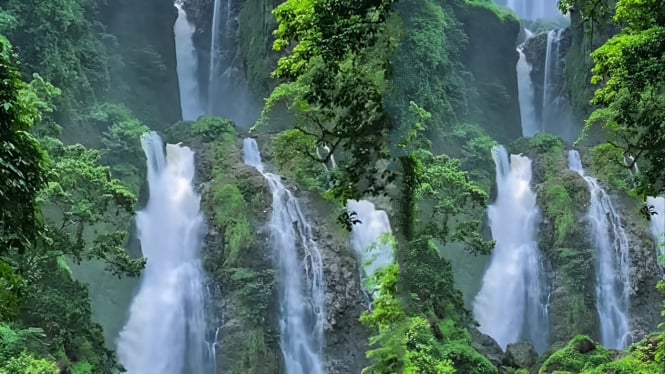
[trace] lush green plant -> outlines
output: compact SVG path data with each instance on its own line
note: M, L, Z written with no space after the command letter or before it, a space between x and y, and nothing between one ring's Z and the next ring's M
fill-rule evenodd
M284 177L295 180L301 186L309 190L321 190L323 186L325 170L323 164L317 160L307 156L316 154L316 138L293 129L282 132L273 139L272 143L272 147L274 154L274 161Z
M609 351L586 336L576 336L562 349L555 352L547 359L539 370L539 374L553 373L559 371L581 372L610 362L612 357Z
M204 141L212 141L225 134L235 134L235 126L231 121L217 117L207 116L203 116L191 125L191 131L194 136L201 136Z
M131 188L134 193L138 193L141 184L145 178L143 158L143 151L141 147L140 140L141 135L149 131L148 127L133 119L114 123L109 129L102 134L102 142L105 146L102 150L102 162L110 167L113 176L123 181Z
M661 73L665 68L665 9L658 0L620 0L617 4L615 22L623 27L622 32L608 41L593 54L594 64L592 83L604 85L596 91L593 103L599 106L588 119L586 129L600 123L609 133L608 143L622 150L624 155L632 157L640 167L640 175L637 186L637 192L643 195L655 195L665 189L665 182L661 168L665 161L665 136L660 127L665 119L665 79Z
M11 46L5 38L0 36L0 77L4 83L0 92L0 256L15 251L23 253L31 247L41 232L41 216L37 206L37 197L40 191L46 184L47 155L34 137L30 133L31 128L39 118L39 111L19 94L25 89L25 85L20 79L20 74L17 70Z
M42 359L37 359L27 354L24 353L19 356L11 359L5 363L3 367L0 367L0 374L13 374L17 373L28 374L58 374L61 373L55 363Z

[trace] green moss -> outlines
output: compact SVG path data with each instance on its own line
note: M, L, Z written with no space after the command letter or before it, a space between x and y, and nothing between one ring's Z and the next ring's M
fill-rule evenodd
M635 344L631 345L625 353L618 359L609 363L606 363L594 368L584 370L581 374L660 374L665 373L665 366L662 361L657 358L657 351L660 341L657 335L652 335Z
M539 370L539 374L553 373L560 371L578 373L584 370L596 367L610 362L612 354L607 349L596 343L586 336L576 336L562 349L555 352L547 359Z
M555 181L549 180L544 184L544 200L546 205L544 207L546 213L553 222L555 230L555 246L563 245L570 232L575 226L576 222L572 209L572 200L565 188L560 184Z

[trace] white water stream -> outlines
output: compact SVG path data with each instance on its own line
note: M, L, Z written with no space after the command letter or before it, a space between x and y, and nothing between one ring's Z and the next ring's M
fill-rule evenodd
M366 200L355 201L350 199L347 203L347 211L356 213L355 218L361 222L354 224L352 228L351 242L359 262L361 270L361 278L365 280L370 278L378 271L386 267L394 262L394 256L392 246L388 243L382 241L384 235L392 233L389 217L385 211L376 209L374 204Z
M279 175L265 172L256 141L250 138L245 138L243 145L245 164L258 170L267 180L273 196L272 213L269 225L271 232L274 258L278 267L280 319L280 346L284 358L286 374L323 374L322 350L324 337L323 330L325 320L322 260L320 252L312 237L312 230L301 210L299 202L283 184Z
M522 50L522 45L517 50L519 54L519 59L516 67L518 84L518 91L522 129L522 135L525 137L532 137L542 130L541 129L537 122L534 102L535 96L534 89L530 74L531 74L532 68Z
M181 111L183 120L196 120L200 115L205 114L201 105L200 94L197 76L198 64L196 53L192 38L196 30L195 26L188 21L186 12L183 8L183 4L182 0L177 0L174 4L178 12L178 16L174 25L177 71L180 95Z
M593 177L585 175L579 153L572 149L569 153L569 168L584 177L591 195L590 207L587 216L591 226L592 242L596 250L596 300L601 326L601 343L606 347L612 349L624 349L632 342L629 325L629 300L630 286L629 245L627 237L622 225L620 217L608 195Z
M535 195L530 186L531 178L531 160L523 155L509 155L503 146L493 149L493 156L496 166L496 173L498 192L497 200L487 209L493 238L496 242L489 267L485 272L481 289L474 301L473 310L475 318L480 324L479 330L491 336L504 350L508 344L528 339L539 353L545 352L549 344L549 329L544 282L540 279L543 271L539 252L537 246L537 237L539 214Z
M662 261L661 257L665 256L665 197L647 197L647 205L653 207L653 211L657 214L650 216L650 226L651 232L657 247L657 252L659 259L659 265Z
M205 292L204 277L199 258L204 225L204 221L199 209L199 197L192 188L194 173L194 153L189 148L170 144L166 144L166 155L160 138L155 132L143 135L141 140L147 159L149 190L149 200L145 208L137 213L136 222L143 255L148 261L142 275L140 288L131 304L128 321L118 337L117 352L120 363L126 368L128 374L210 374L214 372L214 353L206 340L206 323L204 309Z

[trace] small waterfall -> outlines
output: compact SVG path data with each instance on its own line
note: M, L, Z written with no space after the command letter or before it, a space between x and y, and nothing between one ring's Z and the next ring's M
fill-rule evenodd
M180 100L182 116L182 120L195 120L204 113L200 103L200 94L197 76L198 64L197 57L192 37L196 29L194 25L188 21L186 12L183 8L183 4L182 0L177 0L174 4L178 12L178 16L174 25L177 71L180 95Z
M647 206L653 207L652 212L657 214L650 216L650 227L652 235L657 246L658 262L661 263L663 255L665 257L665 197L647 197Z
M220 45L220 24L222 15L221 4L221 0L214 0L212 25L211 34L211 44L209 53L210 57L209 66L208 89L208 106L207 113L210 114L213 112L213 108L215 101L213 100L216 87L216 77L218 76L219 60L221 56Z
M533 84L531 78L532 67L529 63L522 49L523 45L521 45L517 50L519 54L519 59L516 68L517 72L519 100L522 128L522 135L526 137L532 137L537 134L540 130L536 117L534 101L535 96Z
M496 2L505 6L514 11L517 16L523 19L531 20L542 19L552 19L561 17L557 4L559 0L500 0Z
M511 155L509 160L505 147L496 147L492 152L496 167L498 193L497 200L488 209L491 231L496 244L489 267L484 275L481 289L474 300L473 311L482 332L494 338L504 350L508 344L528 339L539 353L545 352L549 344L549 328L544 283L541 277L543 266L537 246L537 237L539 214L535 195L530 186L531 178L531 160L525 156Z
M214 358L212 348L205 340L207 330L204 310L205 280L199 256L202 242L204 223L199 207L199 197L192 188L194 173L194 154L189 148L170 144L166 145L166 156L161 138L154 132L143 136L141 140L147 159L149 190L149 201L144 210L137 213L136 219L142 251L147 263L142 275L141 286L130 307L128 321L119 336L117 344L118 358L129 374L214 374Z
M377 271L382 269L394 262L394 254L391 246L381 242L381 237L385 234L391 234L392 231L388 215L384 210L377 210L374 204L365 200L358 201L350 199L347 203L347 209L349 213L355 213L357 218L360 222L352 226L352 246L360 263L361 273L361 279L367 279L374 275Z
M302 212L298 201L280 181L281 176L264 171L257 143L254 139L246 138L243 144L245 164L258 170L267 180L273 195L272 214L269 225L272 235L273 253L277 263L279 276L280 334L281 350L284 358L286 374L323 374L322 351L324 337L323 330L325 317L322 272L322 259L318 248L312 237L312 231Z
M569 153L569 168L584 178L591 194L590 208L587 215L591 225L593 244L597 252L596 281L596 299L601 327L601 343L606 347L612 349L625 349L631 342L629 323L629 302L630 284L629 251L628 240L621 223L621 219L616 211L610 198L594 178L585 174L581 161L579 153L572 149Z
M231 61L231 45L233 42L234 34L233 25L232 0L228 0L224 3L220 0L214 0L212 24L208 84L207 113L212 115L224 113L224 108L218 108L218 105L222 104L222 97L229 84L228 79L229 72L226 71Z
M541 132L555 133L549 129L558 122L559 107L558 100L559 93L556 90L557 84L562 74L562 62L560 52L561 36L564 29L550 30L547 35L546 54L544 69L544 76L542 105Z

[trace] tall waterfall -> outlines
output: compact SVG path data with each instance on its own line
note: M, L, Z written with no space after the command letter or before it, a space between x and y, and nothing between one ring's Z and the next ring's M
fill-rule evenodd
M245 164L258 170L267 180L273 195L272 214L269 225L272 235L273 253L278 266L279 279L280 333L281 350L284 358L286 374L323 374L322 351L324 337L323 330L325 317L322 272L322 259L318 248L312 237L312 231L302 212L298 201L286 187L281 183L279 175L265 172L256 141L250 138L245 138L243 145Z
M214 0L211 38L208 85L207 110L207 114L219 114L224 112L218 107L223 104L222 97L225 90L228 89L228 71L226 71L230 63L231 44L234 37L234 31L232 27L232 0Z
M186 12L183 8L183 4L182 0L177 0L174 4L178 12L178 16L174 25L177 71L180 95L180 101L182 116L182 120L195 120L204 113L202 106L201 108L200 94L197 76L198 64L197 57L192 37L196 29L194 25L188 21Z
M544 288L544 281L540 278L543 272L541 260L537 245L538 220L540 215L536 202L536 197L530 186L532 172L530 159L520 155L511 155L509 160L507 150L503 146L494 148L492 153L496 166L496 173L498 192L497 200L488 209L491 231L496 244L489 267L484 275L481 289L474 301L473 309L475 318L480 324L480 331L493 337L504 350L509 343L525 340L531 341L537 351L542 354L549 345L549 326Z
M557 122L558 106L557 100L560 94L556 91L557 82L562 72L562 61L560 53L561 37L563 29L549 31L547 35L546 54L544 69L544 79L543 86L541 130L544 132L550 128L552 124Z
M388 216L386 212L382 210L377 210L374 204L365 200L358 201L352 200L347 201L347 211L356 213L355 217L361 222L352 226L352 246L359 260L361 266L363 279L369 278L377 272L394 262L394 254L391 246L381 242L381 237L385 234L391 234L392 230Z
M498 3L505 6L514 11L517 16L523 19L533 20L538 19L553 19L561 16L557 6L558 0L497 0Z
M629 323L629 302L630 284L629 251L628 240L621 223L621 219L616 211L610 198L594 178L585 174L578 152L572 149L569 153L569 168L584 177L591 195L590 207L588 213L588 217L591 227L593 244L597 252L596 279L596 298L601 327L601 342L605 347L613 349L625 349L631 342Z
M204 308L204 278L199 257L204 224L199 208L199 197L192 188L194 173L194 153L189 148L170 144L166 145L166 156L161 138L155 132L143 135L141 140L147 159L149 190L149 200L144 210L137 213L136 219L142 251L147 263L142 275L141 286L130 307L128 321L118 337L117 350L119 360L129 374L209 374L214 372L214 354L205 340L206 328Z
M665 197L647 197L647 205L653 207L653 212L657 213L651 216L650 223L650 227L652 235L657 246L657 252L659 259L659 263L661 263L661 257L665 255Z
M530 74L531 74L532 68L520 46L517 50L519 54L519 59L516 68L517 72L518 88L519 101L522 127L522 135L526 137L532 137L538 133L541 129L537 122L534 103L534 89Z

